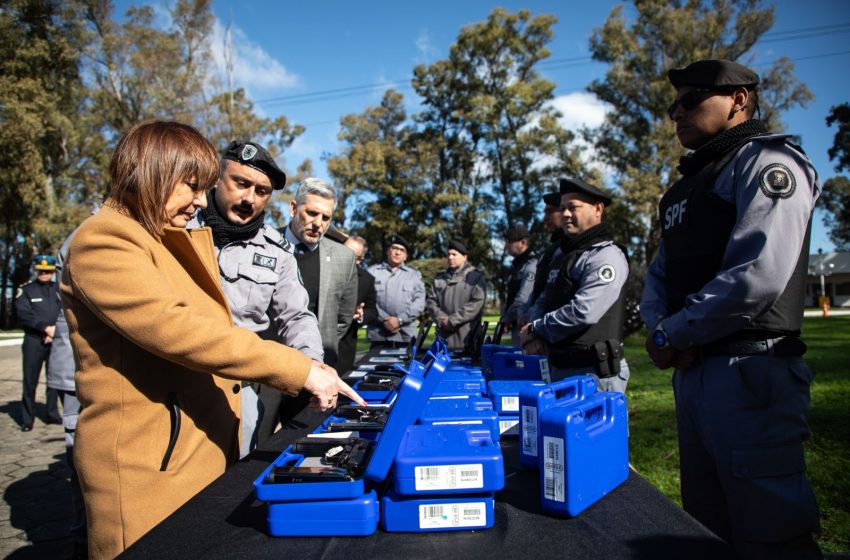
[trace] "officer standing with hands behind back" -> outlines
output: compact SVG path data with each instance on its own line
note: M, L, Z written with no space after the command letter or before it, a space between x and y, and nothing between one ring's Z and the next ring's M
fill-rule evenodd
M368 337L374 347L406 347L412 337L416 336L418 319L425 307L425 291L420 272L406 265L411 246L405 238L400 235L394 234L387 239L386 258L384 262L370 266L367 271L375 278L375 289L378 315L377 320L368 325Z
M19 289L15 302L16 313L24 329L24 336L22 345L23 363L23 378L21 431L28 432L33 428L35 395L42 366L47 363L49 356L57 319L61 310L57 284L53 281L56 267L54 256L40 255L35 258L34 265L37 280L26 284ZM58 391L48 386L46 394L47 416L45 421L49 424L58 424L62 422L58 409Z
M801 338L811 214L821 189L810 160L786 135L770 134L763 123L756 119L758 75L742 65L726 60L702 60L667 74L677 93L669 112L681 145L694 151L680 159L682 178L665 193L660 204L662 235L659 250L648 271L640 311L650 333L645 348L659 368L676 367L673 379L679 442L683 509L733 545L740 558L801 559L822 557L812 535L818 528L817 504L806 477L802 443L808 436L811 372L802 357L806 348Z

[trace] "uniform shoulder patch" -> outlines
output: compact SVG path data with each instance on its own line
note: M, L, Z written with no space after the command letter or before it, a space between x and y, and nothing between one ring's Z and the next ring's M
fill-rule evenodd
M616 277L616 270L613 265L606 264L599 268L598 272L598 276L600 280L606 283L612 282Z
M771 198L788 198L793 195L796 187L796 180L790 169L785 165L778 163L774 163L766 166L762 169L759 175L759 183L761 191L767 196Z

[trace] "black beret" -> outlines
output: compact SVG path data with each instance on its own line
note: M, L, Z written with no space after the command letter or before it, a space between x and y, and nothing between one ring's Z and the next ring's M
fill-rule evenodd
M708 89L717 88L729 88L742 87L753 88L759 84L759 76L755 72L740 64L729 60L702 60L693 63L683 69L671 69L668 73L668 77L673 86L677 88L688 86Z
M556 206L556 207L560 206L561 197L561 193L548 193L543 196L543 200L546 205L552 206Z
M464 255L468 255L468 250L462 242L458 240L451 240L448 244L447 250L453 249L458 252Z
M513 242L531 238L530 237L530 234L526 226L522 225L519 225L508 228L505 233L505 237L508 242Z
M410 253L410 245L406 239L400 235L394 234L387 238L386 244L387 248L394 244L400 245L404 247Z
M589 196L601 202L606 206L611 205L612 198L602 190L575 178L565 178L560 180L560 186L559 190L561 195L571 193L581 193Z
M278 166L267 150L258 144L250 142L246 142L232 141L223 155L223 159L230 160L253 168L267 175L271 181L272 186L274 190L279 190L284 188L286 183L286 175Z

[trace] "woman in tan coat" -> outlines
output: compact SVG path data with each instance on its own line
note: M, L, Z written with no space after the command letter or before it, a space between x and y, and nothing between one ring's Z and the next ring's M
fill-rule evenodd
M333 371L295 350L232 326L227 302L219 286L219 275L209 229L183 229L196 210L206 205L205 191L216 181L219 171L218 157L212 145L190 126L172 122L155 121L137 125L120 140L110 164L111 183L103 209L80 225L71 244L60 284L77 364L77 392L83 407L77 427L75 459L86 504L90 557L113 558L220 475L238 456L240 380L256 381L295 395L302 388L313 394L312 407L324 410L335 406L337 392L363 402Z

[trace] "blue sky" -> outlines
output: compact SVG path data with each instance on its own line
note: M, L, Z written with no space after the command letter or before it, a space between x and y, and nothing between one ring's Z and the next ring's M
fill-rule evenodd
M378 103L386 88L393 87L405 95L409 111L416 111L417 102L408 83L415 65L445 59L462 26L484 20L494 7L501 6L511 11L527 8L534 14L552 14L558 17L549 61L540 69L546 78L556 83L556 102L568 125L598 124L605 109L584 91L588 83L605 75L606 65L589 60L588 40L594 28L601 26L617 1L576 2L572 0L523 2L471 0L391 1L277 1L213 0L213 9L221 30L231 21L235 60L235 85L245 87L260 113L270 116L284 115L308 129L284 155L286 167L293 168L306 158L312 159L317 176L327 176L322 156L339 152L340 145L336 137L340 118ZM797 108L782 115L788 131L801 136L802 143L823 180L836 174L827 154L836 130L826 128L825 119L830 107L850 100L850 2L845 0L776 1L776 21L772 30L751 52L751 66L759 72L780 56L787 56L796 63L796 77L807 84L816 98L805 108ZM815 216L811 249L833 250L819 214ZM119 14L135 2L121 1L116 3Z

